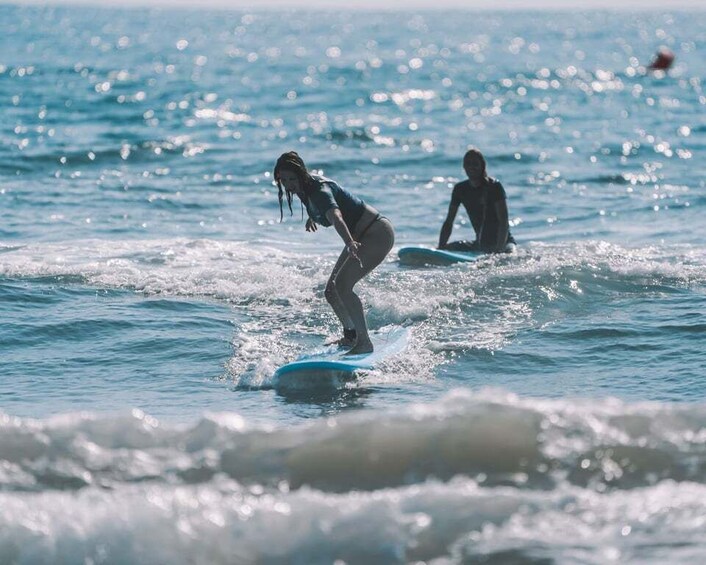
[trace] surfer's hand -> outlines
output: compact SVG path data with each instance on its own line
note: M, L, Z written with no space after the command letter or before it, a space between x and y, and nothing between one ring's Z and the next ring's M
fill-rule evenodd
M317 226L315 222L310 218L308 218L306 224L306 231L309 232L313 232L317 231Z
M348 252L353 258L357 260L361 267L363 267L362 262L358 254L358 253L362 245L358 242L353 240L347 244L346 248Z

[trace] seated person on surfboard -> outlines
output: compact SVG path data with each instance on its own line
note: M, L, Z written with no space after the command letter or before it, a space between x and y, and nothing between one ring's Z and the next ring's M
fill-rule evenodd
M278 196L282 221L283 196L285 192L291 216L293 193L300 199L307 211L306 231L315 232L318 224L326 227L333 226L346 245L335 265L325 287L325 297L343 326L344 337L336 343L342 346L351 346L348 354L369 353L373 350L361 301L353 290L354 285L382 262L393 246L394 240L394 230L391 222L371 206L342 188L335 182L322 176L311 174L298 154L294 151L280 155L274 169L274 178L278 188Z
M464 155L463 166L469 179L458 183L454 187L446 219L441 229L438 248L450 251L476 251L494 253L508 253L514 251L516 244L509 230L508 213L505 190L500 182L487 176L485 159L479 150L471 149ZM448 243L460 204L464 206L475 232L475 240L471 242L464 240Z

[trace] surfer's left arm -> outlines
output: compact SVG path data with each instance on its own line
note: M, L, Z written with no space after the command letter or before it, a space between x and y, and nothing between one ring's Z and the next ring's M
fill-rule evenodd
M503 252L507 243L509 231L509 222L507 205L505 199L499 199L494 204L498 220L498 225L495 248L494 252Z
M337 232L344 242L348 251L351 256L360 262L358 251L361 245L359 242L355 241L343 219L340 209L336 207L337 208L330 208L326 213L326 217L331 224L333 225Z

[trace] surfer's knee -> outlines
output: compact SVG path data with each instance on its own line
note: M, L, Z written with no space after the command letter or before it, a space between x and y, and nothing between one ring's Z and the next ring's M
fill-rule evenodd
M351 287L347 286L345 287L336 289L336 296L346 305L350 296L354 294Z
M355 285L369 273L369 270L361 270L359 267L357 262L351 262L349 261L337 274L333 279L335 291L344 302L348 300L351 296L355 296L354 289Z
M325 298L329 304L333 304L335 302L339 300L338 293L336 286L335 280L330 279L327 283L325 288L324 293Z

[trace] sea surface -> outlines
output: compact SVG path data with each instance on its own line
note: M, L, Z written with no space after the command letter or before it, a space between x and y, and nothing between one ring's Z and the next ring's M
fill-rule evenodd
M377 563L706 563L706 300L706 12L421 12L136 10L0 6L0 564L150 563L280 564ZM413 331L408 352L343 387L281 390L272 376L277 367L339 335L322 289L343 243L331 228L307 234L299 205L281 221L271 170L277 156L288 149L377 208L396 225L396 245L386 261L358 286L372 329L403 323ZM404 267L396 259L401 245L435 245L454 183L463 180L462 156L471 145L485 153L489 174L504 184L517 253L450 267ZM661 45L677 56L668 73L645 70ZM472 238L468 218L457 215L453 238Z

